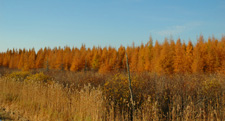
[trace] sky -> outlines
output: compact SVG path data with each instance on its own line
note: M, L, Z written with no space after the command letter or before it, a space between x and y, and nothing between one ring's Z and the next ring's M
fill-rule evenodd
M155 40L163 42L165 37L176 39L180 38L186 42L190 40L194 43L196 42L199 35L203 35L207 41L207 38L213 36L219 39L225 34L225 0L0 0L0 52L4 52L8 49L17 48L24 48L28 49L33 47L37 50L44 47L52 47L61 46L80 47L83 43L87 47L100 46L102 47L107 46L118 47L121 45L132 45L133 41L137 45L148 42L150 36Z

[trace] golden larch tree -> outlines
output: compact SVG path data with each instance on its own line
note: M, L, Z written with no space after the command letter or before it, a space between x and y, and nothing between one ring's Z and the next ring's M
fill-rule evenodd
M44 63L44 59L45 55L42 48L37 52L37 56L35 64L36 68L43 68Z
M28 57L29 55L28 60L28 65L30 69L36 68L35 67L36 54L34 48L31 48L33 49L29 51L29 53Z
M130 58L131 58L130 63L130 70L134 72L135 72L139 71L137 69L138 59L139 47L136 47L136 49L133 45L133 49L131 50L133 50L131 55ZM129 56L128 55L128 57L129 57Z
M161 52L159 60L159 68L158 73L163 74L172 74L173 72L173 55L170 54L174 53L171 51L173 51L167 39L165 39L164 43L163 43Z
M124 47L121 45L118 50L118 57L116 65L115 69L116 67L116 70L120 70L125 68L124 58L125 56L125 47Z
M94 53L91 63L92 70L96 70L95 71L99 69L100 65L100 53L99 55L98 50L94 51Z
M182 47L181 41L180 38L179 38L176 43L175 48L174 63L173 67L174 65L174 73L184 73L185 69L184 71L184 64L185 58L184 60L185 55L184 57L185 53L185 51Z
M146 62L145 55L145 49L143 43L142 43L138 53L138 57L137 70L139 72L143 72L145 69Z
M145 71L152 71L153 65L152 66L153 52L153 41L151 37L150 38L146 45L145 46L145 52L144 56L145 60L145 69L144 67Z
M192 72L197 73L203 73L205 71L205 67L206 63L205 62L206 49L204 41L203 36L200 36L196 45L193 52L193 61L192 68Z
M63 62L64 68L65 70L69 70L71 66L72 60L72 53L70 48L66 46L64 49L63 54L64 55L63 58L64 56Z
M185 59L184 63L185 67L184 68L186 73L191 73L192 71L193 56L193 45L191 41L189 41L187 47L186 46Z
M156 39L155 46L153 47L153 51L152 66L152 72L159 72L160 70L160 66L161 68L159 60L161 53L161 48L162 48L160 44L159 44L157 40Z
M56 50L56 55L55 53L56 57L55 55L56 58L54 58L55 60L55 64L54 65L55 69L59 70L63 70L63 49L59 48L60 49Z

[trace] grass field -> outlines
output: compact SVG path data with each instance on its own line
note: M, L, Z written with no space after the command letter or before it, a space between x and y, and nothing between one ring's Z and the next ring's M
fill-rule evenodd
M45 73L39 72L13 72L10 74L6 74L0 78L0 103L2 107L15 112L27 119L38 121L44 121L49 120L53 121L58 120L76 120L93 121L110 120L125 121L130 119L131 106L127 78L126 74L120 73L103 75L91 72L85 72L74 73L62 71L50 71ZM132 85L134 93L135 106L135 110L133 113L134 120L141 120L145 121L154 120L225 120L225 77L219 74L205 75L197 74L199 75L185 75L159 76L155 74L147 73L143 73L141 74L132 74Z

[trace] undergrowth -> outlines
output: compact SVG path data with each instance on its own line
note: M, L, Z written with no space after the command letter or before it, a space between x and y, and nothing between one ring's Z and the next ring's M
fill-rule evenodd
M6 75L0 79L0 105L11 110L18 111L23 116L31 120L43 121L46 120L91 120L95 121L108 120L115 120L119 121L124 120L128 120L131 107L130 102L127 75L122 73L102 75L97 73L87 72L72 73L70 72L61 72L61 75L54 72L44 72L33 73L27 72L15 72ZM225 120L225 76L218 74L200 74L196 75L192 74L184 75L178 75L166 76L149 73L134 74L132 76L132 85L134 93L135 108L134 115L134 120L141 120L145 121L154 120Z

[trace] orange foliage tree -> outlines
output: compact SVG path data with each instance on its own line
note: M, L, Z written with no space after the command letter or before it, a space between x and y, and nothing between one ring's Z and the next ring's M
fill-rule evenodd
M179 38L176 43L175 49L174 62L174 66L173 64L174 68L174 72L177 73L184 73L185 70L184 69L185 64L184 66L185 56L185 48L183 48L181 42Z
M169 47L171 47L171 46L167 39L165 39L164 44L163 42L162 48L159 59L158 66L159 67L157 71L158 73L163 74L171 74L173 71L173 55L172 55L173 53L173 49Z
M171 38L169 42L166 38L162 44L157 41L157 39L154 43L151 37L147 43L139 46L134 45L125 47L121 45L118 49L109 46L103 48L99 47L87 48L83 45L79 48L71 48L67 46L63 48L59 47L56 47L52 49L45 47L44 49L40 49L36 52L33 48L28 50L24 49L14 50L16 49L9 50L9 49L5 52L0 53L0 66L19 69L24 70L45 68L50 69L73 71L91 70L102 73L107 73L115 71L126 71L126 66L125 51L128 55L128 60L130 64L130 70L133 72L150 72L162 74L185 73L215 73L220 72L225 74L225 37L223 36L221 40L217 40L217 39L213 37L208 39L208 41L204 41L203 36L200 36L194 46L190 40L187 44L179 39L175 42Z
M184 68L185 72L188 73L192 73L192 69L193 57L193 46L191 41L189 41L187 46L186 49L185 53L185 57L184 60L185 58L184 65L185 65Z
M205 58L206 52L206 47L204 41L203 36L200 36L198 40L198 42L194 49L193 54L193 58L192 71L195 73L201 73L205 71L205 67L206 63L205 63L206 61L205 60L206 56Z

